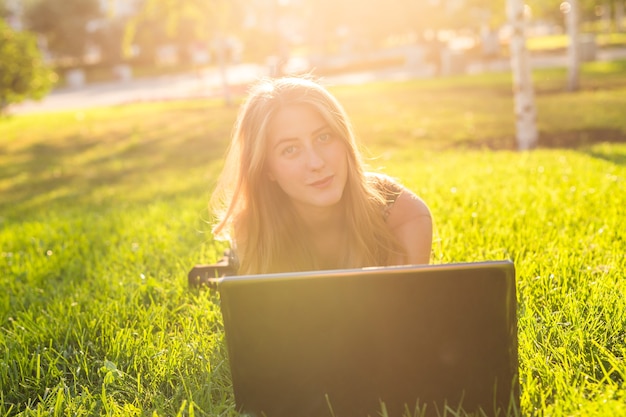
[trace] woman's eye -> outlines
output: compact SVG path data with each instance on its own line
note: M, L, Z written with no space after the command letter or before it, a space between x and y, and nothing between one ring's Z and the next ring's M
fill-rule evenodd
M330 133L324 133L318 136L318 140L321 142L328 142L331 138L331 137Z
M292 155L296 153L297 149L297 147L293 145L291 145L286 147L285 147L282 152L283 155Z

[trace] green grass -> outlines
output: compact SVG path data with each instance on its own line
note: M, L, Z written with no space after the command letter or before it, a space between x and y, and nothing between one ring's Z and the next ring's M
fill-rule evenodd
M569 36L565 34L558 34L556 35L550 35L530 37L527 40L527 46L530 51L537 52L542 52L563 51L569 46ZM614 32L609 33L581 33L582 36L594 36L597 46L601 48L609 48L622 47L626 46L626 33Z
M225 245L211 238L207 202L221 164L236 109L223 107L216 101L132 105L82 111L12 117L0 121L0 297L0 416L85 415L148 416L236 416L217 295L187 289L186 273L193 264L217 261ZM371 159L369 165L399 178L428 202L435 218L434 263L513 259L518 275L520 371L523 415L570 416L626 415L626 304L624 210L626 203L626 64L585 64L581 92L565 94L565 71L535 72L542 148L532 152L515 152L510 77L506 74L332 88L348 110Z

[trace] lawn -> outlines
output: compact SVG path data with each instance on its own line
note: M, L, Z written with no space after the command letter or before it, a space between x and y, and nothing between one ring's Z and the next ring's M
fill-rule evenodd
M533 52L541 52L546 53L558 51L563 51L567 49L569 44L569 37L565 34L559 34L555 35L549 35L532 37L528 38L528 48ZM626 34L619 32L612 32L608 33L596 31L597 32L591 31L579 34L584 38L590 36L595 39L596 45L601 48L611 48L624 47L626 44Z
M186 274L193 264L217 261L225 245L212 239L207 203L222 162L236 110L211 100L128 105L74 112L18 116L0 120L0 304L0 416L92 416L236 416L217 294L187 289ZM523 415L568 416L626 415L626 271L624 220L626 197L626 63L585 63L580 93L565 93L566 73L562 70L535 71L540 148L531 152L515 152L510 74L502 74L331 87L349 111L372 168L398 177L428 202L435 219L434 263L511 259L517 271L521 402Z

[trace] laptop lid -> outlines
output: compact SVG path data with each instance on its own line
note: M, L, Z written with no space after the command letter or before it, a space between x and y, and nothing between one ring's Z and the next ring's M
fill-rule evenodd
M413 415L418 410L428 415L443 415L445 407L470 412L481 411L488 415L503 415L519 408L515 274L513 264L508 261L418 266L407 266L281 274L226 277L220 280L219 289L235 399L238 410L252 416L287 417L306 416L379 416L385 409L389 416Z

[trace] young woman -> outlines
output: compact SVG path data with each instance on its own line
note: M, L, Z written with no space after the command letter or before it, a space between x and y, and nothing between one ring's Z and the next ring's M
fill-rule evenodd
M214 229L214 235L227 237L236 256L238 273L247 274L353 268L407 264L425 264L429 262L432 242L432 221L428 206L412 192L385 176L366 172L346 113L336 98L315 81L302 78L282 78L260 82L255 86L240 110L225 165L212 201L218 221Z

